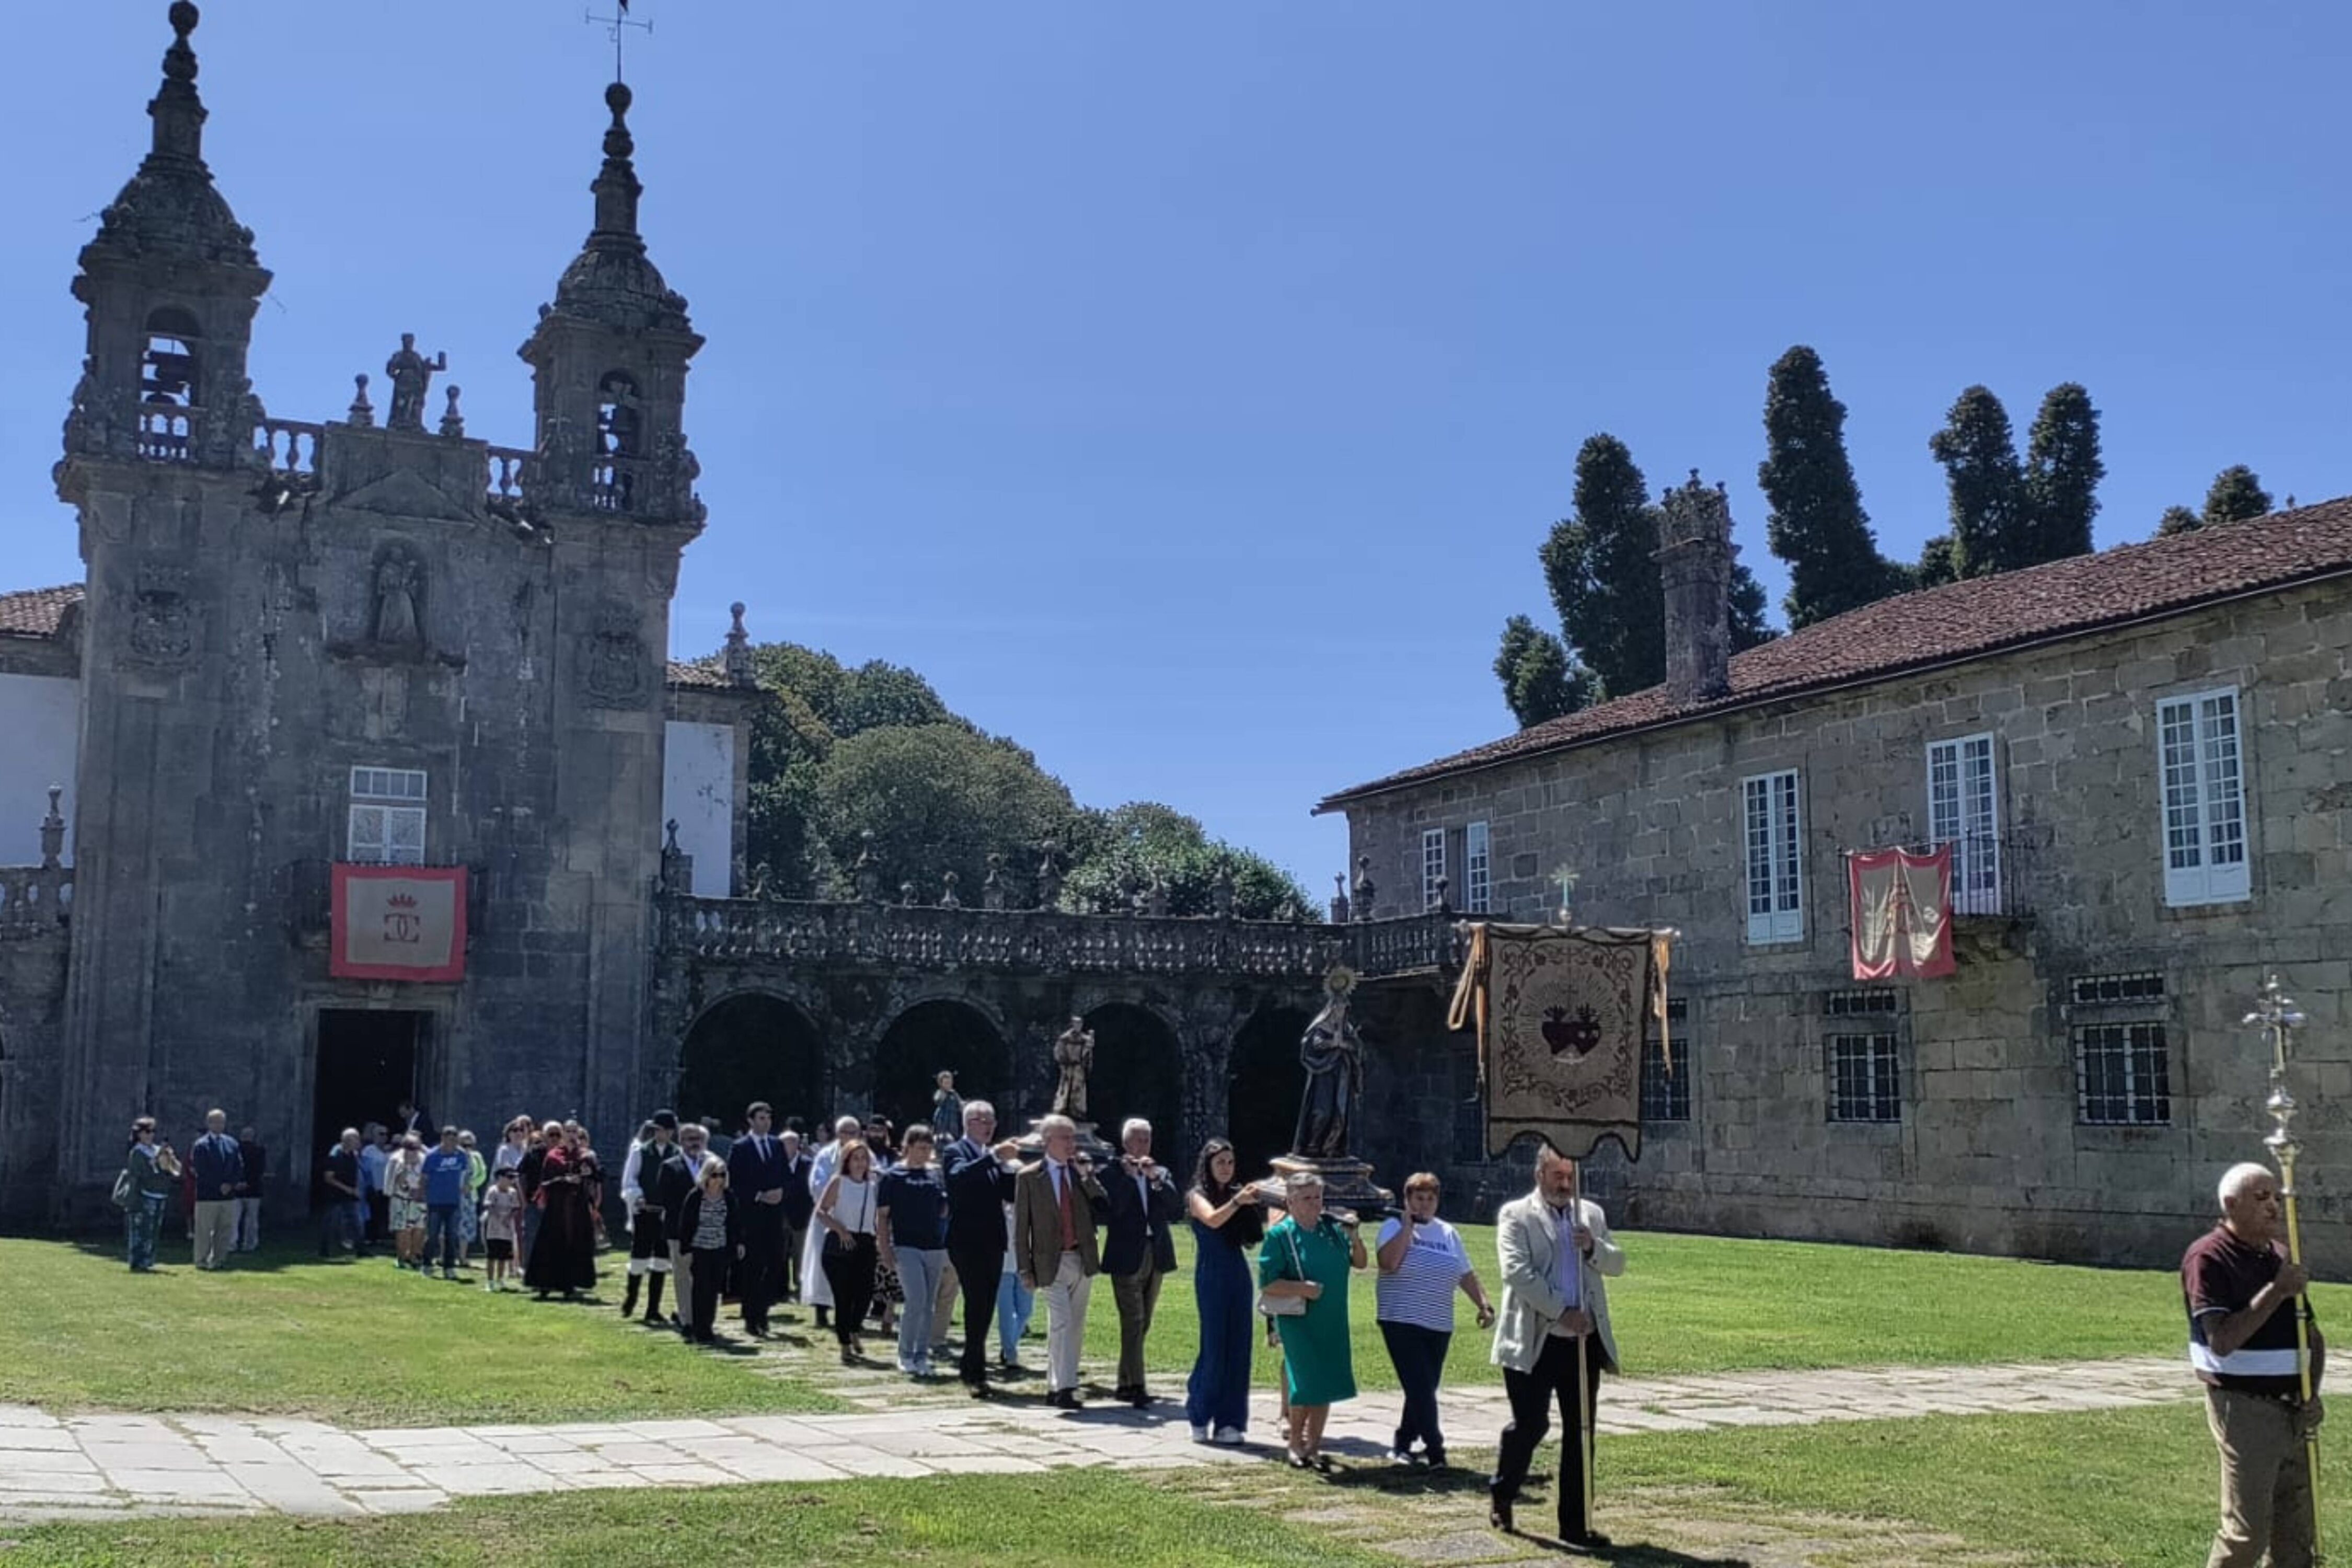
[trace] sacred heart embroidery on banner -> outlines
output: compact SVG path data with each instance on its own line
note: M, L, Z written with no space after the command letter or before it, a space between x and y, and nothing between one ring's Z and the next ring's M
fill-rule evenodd
M1546 1008L1540 1033L1554 1058L1566 1054L1580 1058L1598 1047L1602 1037L1601 1026L1594 1010L1589 1005L1579 1005L1572 1019L1567 1008L1556 1005Z

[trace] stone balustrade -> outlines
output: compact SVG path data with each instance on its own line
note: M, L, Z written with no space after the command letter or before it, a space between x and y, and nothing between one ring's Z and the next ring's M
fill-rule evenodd
M967 968L1045 973L1201 974L1292 982L1318 981L1332 966L1342 963L1368 977L1451 969L1456 962L1453 915L1435 913L1340 925L1166 916L1114 916L961 908L672 896L663 899L663 940L670 951L709 960L763 960L940 972Z
M256 427L255 448L265 459L271 472L284 478L309 478L316 475L324 426L315 423L271 418L266 418Z
M70 867L51 866L28 868L0 868L0 940L19 940L61 933L70 913L74 872Z
M520 499L525 467L533 454L521 449L492 446L488 450L488 495L494 500L513 500Z

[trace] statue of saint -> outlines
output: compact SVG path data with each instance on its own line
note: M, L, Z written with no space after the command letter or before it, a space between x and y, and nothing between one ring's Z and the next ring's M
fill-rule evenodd
M1051 1108L1054 1114L1065 1115L1082 1123L1087 1121L1087 1079L1091 1066L1095 1038L1081 1016L1073 1016L1068 1027L1055 1040L1052 1056L1060 1074Z
M422 643L422 632L416 607L419 571L415 562L401 554L387 555L377 566L374 578L373 638L379 643L405 646Z
M446 352L428 361L415 350L414 333L402 333L401 349L387 362L386 374L393 384L393 397L385 426L393 430L423 431L425 399L432 374L447 370Z
M1340 969L1327 981L1328 1003L1308 1026L1301 1040L1300 1059L1307 1074L1292 1152L1305 1159L1338 1160L1349 1157L1351 1114L1362 1080L1362 1040L1349 1016L1349 994L1355 982L1352 975Z

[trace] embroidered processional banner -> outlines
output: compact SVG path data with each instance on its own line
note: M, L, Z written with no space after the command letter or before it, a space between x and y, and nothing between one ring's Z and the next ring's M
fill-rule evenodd
M444 982L463 979L467 929L466 868L336 864L331 870L331 974L339 977L394 981Z
M1852 973L1857 982L1903 977L1938 978L1955 973L1950 925L1952 858L1950 845L1944 844L1927 853L1894 848L1852 853L1848 858Z
M1571 1158L1582 1159L1605 1137L1616 1137L1631 1159L1639 1157L1641 1068L1646 1028L1654 1022L1669 1072L1673 1068L1664 1015L1671 932L1478 923L1470 927L1469 952L1452 1005L1450 1027L1476 1027L1488 1156L1500 1156L1521 1134L1538 1133Z

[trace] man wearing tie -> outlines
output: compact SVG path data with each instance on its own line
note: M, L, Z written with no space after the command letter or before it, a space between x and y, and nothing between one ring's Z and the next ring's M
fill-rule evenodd
M788 1175L782 1142L772 1134L772 1110L765 1101L754 1101L746 1110L746 1134L733 1142L727 1156L731 1198L743 1205L742 1256L737 1267L741 1318L747 1333L764 1338L768 1331L768 1314L781 1277L784 1232L783 1189Z
M1120 1327L1120 1346L1116 1396L1141 1409L1151 1402L1145 1385L1144 1349L1162 1280L1176 1266L1172 1228L1183 1215L1183 1202L1169 1172L1150 1158L1152 1128L1147 1121L1132 1117L1121 1126L1122 1158L1108 1180L1107 1229L1102 1263L1113 1284Z
M1014 1196L1018 1144L1010 1140L991 1145L996 1120L992 1103L975 1099L962 1105L963 1137L947 1145L941 1154L949 1203L947 1242L950 1259L962 1292L964 1335L958 1376L975 1398L987 1396L986 1350L1003 1271L1006 1211Z
M1087 1164L1076 1160L1076 1124L1066 1115L1046 1116L1039 1125L1045 1157L1022 1170L1015 1179L1014 1255L1022 1287L1045 1296L1048 1317L1048 1403L1060 1409L1077 1409L1079 1357L1092 1279L1100 1268L1095 1229L1107 1195Z

